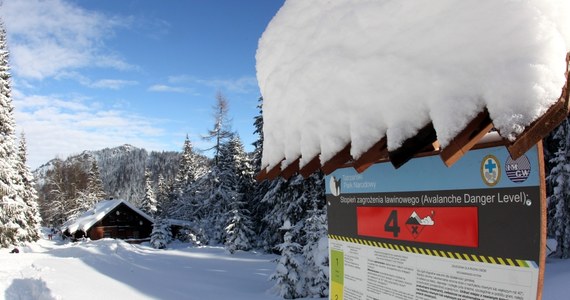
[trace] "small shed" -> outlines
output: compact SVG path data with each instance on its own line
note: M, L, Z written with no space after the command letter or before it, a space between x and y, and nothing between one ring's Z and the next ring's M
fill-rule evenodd
M127 201L126 200L105 200L98 203L91 209L84 213L76 219L65 223L62 227L63 235L75 239L86 237L95 240L103 238L113 238L126 240L130 242L141 242L149 239L151 234L154 221L152 217L143 212Z
M189 221L174 219L167 219L166 222L170 225L170 229L172 237L176 237L186 228L191 228L193 227L193 223Z

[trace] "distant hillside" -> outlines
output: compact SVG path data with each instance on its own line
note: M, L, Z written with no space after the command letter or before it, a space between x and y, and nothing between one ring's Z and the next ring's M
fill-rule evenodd
M41 166L33 172L37 182L39 195L42 199L42 193L48 193L43 188L46 182L47 176L57 163L62 163L66 166L78 165L86 172L90 169L93 158L97 161L104 188L107 195L116 199L124 199L136 205L141 201L144 195L144 174L145 168L149 168L152 174L155 184L157 183L159 174L161 173L167 183L172 182L177 171L180 153L172 151L168 152L149 152L144 149L139 148L129 145L124 145L113 148L107 148L95 151L85 151L78 155L71 156L63 160L57 158L52 160Z

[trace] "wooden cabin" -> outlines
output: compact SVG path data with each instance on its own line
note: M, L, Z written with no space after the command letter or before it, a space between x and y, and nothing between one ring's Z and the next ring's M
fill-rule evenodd
M62 228L63 235L74 240L82 238L89 238L92 240L97 240L103 238L111 238L122 239L131 242L140 242L148 240L151 234L154 221L151 217L128 202L124 200L105 200L96 204L95 207L86 212L76 219L72 221L65 223Z

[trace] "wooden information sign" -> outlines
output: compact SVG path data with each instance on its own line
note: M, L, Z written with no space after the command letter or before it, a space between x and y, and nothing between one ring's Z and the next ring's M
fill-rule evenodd
M472 150L450 168L446 167L438 156L429 156L413 159L398 169L387 163L374 164L361 174L351 167L338 169L326 177L329 230L330 264L330 299L396 299L400 300L457 299L540 299L544 272L545 214L544 165L542 157L542 145L538 144L515 161L504 146Z

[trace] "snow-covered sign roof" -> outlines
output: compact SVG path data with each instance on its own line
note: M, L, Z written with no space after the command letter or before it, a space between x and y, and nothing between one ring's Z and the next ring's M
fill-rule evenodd
M153 218L151 217L128 202L124 200L116 199L111 200L104 200L97 203L95 207L87 211L80 216L76 219L65 223L62 227L62 231L67 231L71 234L79 230L85 232L100 220L104 218L108 214L121 204L124 204L137 213L152 223L154 222Z
M444 162L449 165L494 126L509 145L511 153L524 152L563 119L567 113L567 54L570 50L570 0L477 0L411 1L287 0L268 26L260 40L256 56L258 81L263 98L264 140L261 178L288 174L310 172L320 168L327 172L348 161L355 162L359 171L386 155L397 167L428 145L438 142ZM524 139L525 134L542 118L540 129L531 138Z

